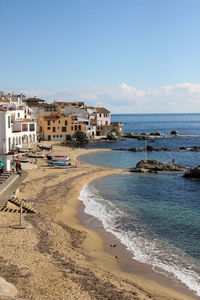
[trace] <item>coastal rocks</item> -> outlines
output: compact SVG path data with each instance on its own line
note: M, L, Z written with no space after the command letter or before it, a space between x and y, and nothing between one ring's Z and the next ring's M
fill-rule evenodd
M141 152L145 150L140 148L136 148L132 147L134 148L121 148L113 149L111 150L118 151L128 151L137 152Z
M168 148L164 147L154 147L150 145L147 145L146 150L149 151L170 151Z
M185 168L181 166L173 164L174 163L162 162L157 160L151 159L153 160L142 160L137 163L136 168L133 168L128 171L133 172L142 172L142 173L146 172L169 171L183 171Z
M157 139L162 137L162 136L161 132L157 131L153 133L136 133L130 132L125 135L124 136L124 137L129 138L134 138L140 140L147 140L145 139L152 140Z
M200 151L200 146L196 146L192 147L179 147L179 150L186 151L198 151L196 152Z
M170 149L163 147L154 147L150 145L149 146L148 144L146 148L134 148L136 147L130 148L121 148L113 149L111 150L120 151L125 151L140 152L149 151L147 152L156 151L170 151Z
M78 131L74 133L72 137L73 141L74 139L76 143L81 144L85 144L92 140L92 137L86 133L82 131Z
M192 169L191 169L182 176L185 178L193 178L200 179L200 166L198 166L196 167Z
M110 140L118 140L119 138L119 133L115 131L112 131L107 134L107 139Z
M178 135L180 133L176 130L172 130L171 133L171 135Z

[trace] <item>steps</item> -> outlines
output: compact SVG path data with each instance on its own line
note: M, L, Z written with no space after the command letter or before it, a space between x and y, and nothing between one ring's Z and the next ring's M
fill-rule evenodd
M0 210L0 211L4 212L19 213L20 213L20 202L22 201L17 198L10 198L4 205ZM36 213L36 211L32 208L27 205L23 202L22 205L22 213ZM19 208L9 208L9 206L8 208L9 202L13 204L17 207Z

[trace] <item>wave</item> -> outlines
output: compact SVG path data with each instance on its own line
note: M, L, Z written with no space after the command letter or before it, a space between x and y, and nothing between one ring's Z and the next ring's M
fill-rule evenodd
M131 230L128 224L128 219L130 222L130 216L128 216L127 212L118 207L108 199L104 199L101 193L90 183L85 185L82 190L79 199L85 204L85 212L95 217L101 221L105 230L115 235L126 247L133 255L134 259L140 262L152 265L154 270L157 272L163 272L164 270L165 275L170 274L183 283L190 289L194 291L200 297L200 267L199 260L191 257L181 250L170 244L167 241L159 239L157 235L150 236L147 229L144 224L139 224L138 222L134 222L134 217L136 221L137 216L131 216Z

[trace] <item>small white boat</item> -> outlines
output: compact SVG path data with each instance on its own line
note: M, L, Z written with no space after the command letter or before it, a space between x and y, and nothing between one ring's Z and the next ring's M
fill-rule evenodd
M26 153L31 152L32 149L30 148L18 148L18 152Z
M47 159L49 160L56 161L69 161L70 160L69 156L55 156L47 155Z
M37 152L33 153L34 152L30 153L29 152L28 157L35 158L44 158L44 153L42 152Z

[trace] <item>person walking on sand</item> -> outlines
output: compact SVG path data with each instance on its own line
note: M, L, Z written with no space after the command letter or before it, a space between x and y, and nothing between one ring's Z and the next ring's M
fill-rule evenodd
M15 163L16 172L18 173L19 171L19 163L18 159Z

